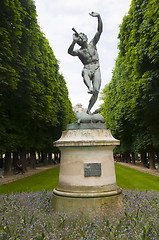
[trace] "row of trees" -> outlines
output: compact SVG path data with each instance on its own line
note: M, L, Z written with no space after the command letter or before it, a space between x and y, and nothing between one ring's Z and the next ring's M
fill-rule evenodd
M20 152L23 157L28 152L41 151L46 153L54 151L52 143L59 138L62 130L65 129L66 125L74 120L74 116L71 103L68 96L68 90L63 76L59 72L59 66L57 61L47 39L41 31L37 21L36 7L33 0L2 0L0 10L0 97L0 153L6 153L5 169L7 173L10 169L11 164L10 157L10 152L16 153Z
M116 62L111 82L104 88L102 95L104 102L101 108L106 121L107 127L111 129L113 135L121 141L121 146L116 150L127 157L140 153L144 163L146 163L146 153L149 153L150 159L150 167L154 169L155 159L159 152L159 3L155 0L132 0L129 12L123 19L123 21L120 27L119 37L119 53Z

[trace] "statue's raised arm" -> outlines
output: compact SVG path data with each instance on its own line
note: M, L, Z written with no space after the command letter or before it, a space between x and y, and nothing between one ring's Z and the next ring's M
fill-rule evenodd
M97 17L98 18L98 22L97 31L93 39L92 40L93 44L96 45L99 40L100 37L103 30L103 25L101 17L99 13L95 12L90 12L92 13L88 13L93 17Z

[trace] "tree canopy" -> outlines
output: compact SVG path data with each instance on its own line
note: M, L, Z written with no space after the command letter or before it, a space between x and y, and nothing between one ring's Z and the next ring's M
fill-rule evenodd
M107 127L111 129L115 137L121 140L121 146L120 151L125 153L149 151L159 151L159 89L159 10L159 6L157 0L132 0L129 12L123 19L118 37L119 39L119 53L116 62L111 82L107 85L105 87L102 94L102 98L104 102L101 108L106 120Z
M37 21L37 17L36 8L33 0L2 0L0 11L0 55L0 110L1 114L0 123L0 152L11 151L16 151L22 148L29 151L31 149L37 150L52 149L52 142L59 138L61 131L65 129L67 124L74 120L74 116L71 103L69 99L67 87L63 76L59 72L59 64L49 43L45 36L41 31Z

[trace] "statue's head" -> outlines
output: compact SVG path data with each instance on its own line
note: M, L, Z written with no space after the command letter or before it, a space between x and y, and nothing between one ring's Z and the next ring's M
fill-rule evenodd
M88 39L87 36L83 33L79 33L77 43L81 46L83 46L83 44L87 43Z

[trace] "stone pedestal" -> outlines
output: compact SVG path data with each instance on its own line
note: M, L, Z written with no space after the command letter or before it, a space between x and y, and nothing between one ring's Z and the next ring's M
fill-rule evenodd
M115 168L114 167L113 150L116 145L119 145L119 141L114 138L109 130L104 128L102 129L87 129L69 130L63 131L61 138L53 144L61 149L61 160L60 167L59 184L53 191L53 207L55 211L74 211L78 210L91 211L95 211L103 208L108 211L111 210L120 210L122 206L122 193L120 188L116 184Z

